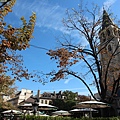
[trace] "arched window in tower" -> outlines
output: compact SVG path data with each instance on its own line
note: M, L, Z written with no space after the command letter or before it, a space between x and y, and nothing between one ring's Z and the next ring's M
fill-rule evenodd
M112 48L110 44L108 46L108 51L111 52L112 50Z
M105 35L106 34L102 33L102 38L104 43L106 40Z
M110 36L110 30L107 30L107 35Z

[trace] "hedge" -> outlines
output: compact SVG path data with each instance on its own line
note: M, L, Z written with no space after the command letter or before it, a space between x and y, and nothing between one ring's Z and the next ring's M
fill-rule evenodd
M50 117L46 116L24 116L26 117L21 117L20 120L120 120L120 117L112 117L104 118L106 117L100 118L102 117L96 118L88 118L84 117L80 118L66 117L52 117L48 116Z

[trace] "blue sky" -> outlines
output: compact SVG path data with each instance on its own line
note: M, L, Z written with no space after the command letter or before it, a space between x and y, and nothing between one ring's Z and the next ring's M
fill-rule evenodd
M36 13L37 17L35 29L33 34L34 38L32 40L30 44L33 45L45 48L52 49L53 49L58 45L55 38L60 36L61 34L65 33L70 34L70 33L66 31L62 23L62 19L65 17L65 13L66 9L77 8L79 3L80 3L80 0L23 0L18 0L13 8L13 12L9 14L6 18L6 21L14 26L20 26L21 24L20 18L23 16L28 20L30 15L34 12ZM17 84L19 91L23 88L30 89L34 91L34 94L38 89L42 92L46 91L47 92L70 90L74 92L79 92L79 94L84 94L88 95L89 93L83 84L78 80L72 77L70 77L70 78L66 80L62 80L50 83L50 82L45 85L43 85L40 83L36 83L28 80L24 80L21 82L16 81L16 86ZM28 68L30 72L33 70L43 71L46 72L50 72L50 70L56 69L56 65L55 65L54 61L51 61L49 56L46 55L46 50L35 48L31 46L30 48L25 50L21 52L24 58L24 65ZM120 18L119 11L120 11L119 4L120 6L120 1L118 0L89 0L84 0L85 3L88 2L88 8L90 7L93 2L99 6L102 10L103 5L105 9L110 8L114 15L117 15L118 18ZM75 42L79 42L79 37L75 33L73 34L72 32L73 37L77 40ZM94 87L92 88L94 92L96 91Z

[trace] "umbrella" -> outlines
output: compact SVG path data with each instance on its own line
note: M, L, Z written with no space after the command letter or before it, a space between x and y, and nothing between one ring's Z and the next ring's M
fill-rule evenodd
M88 101L80 102L79 105L83 104L81 105L85 104L84 105L89 107L92 108L105 108L110 106L106 103L98 101L94 101L90 100L92 101Z
M39 115L42 116L48 116L50 115L44 114Z
M97 112L97 110L90 108L83 108L81 109L74 109L69 111L72 113L83 113L83 114L83 115L87 115L88 114L84 114L85 113L87 113L91 111L92 112Z
M56 108L56 106L54 106L47 104L43 104L39 103L39 107L45 107L52 108Z
M90 108L85 108L81 109L74 109L69 111L72 112L87 112L91 110L93 112L97 112L97 110Z
M80 102L79 104L83 103L86 104L108 104L103 102L97 101L83 101L85 102Z
M21 114L21 112L16 110L8 110L1 113L5 114L9 113L7 114L11 113L16 114Z
M39 103L39 106L38 104L39 109L43 110L41 109L45 110L46 107L46 110L51 110L58 107L54 106L51 106L53 105ZM32 107L32 103L27 104L19 105L19 108L24 109L31 109L29 110L34 109ZM47 108L51 108L52 109L47 109Z
M74 110L70 110L70 112L80 112L80 109L72 109Z
M103 108L108 107L108 104L103 102L97 101L91 101L93 100L89 101L80 102L79 105L83 104L90 108L91 109L92 108ZM90 117L92 117L92 111L90 110Z
M32 104L31 103L20 105L17 107L23 110L32 110L33 108L32 109Z
M60 110L58 111L52 112L52 114L57 115L71 115L68 111Z
M43 104L39 103L39 107L47 107L54 108L56 107L48 104ZM32 107L32 104L30 102L29 104L25 104L18 106L21 107Z

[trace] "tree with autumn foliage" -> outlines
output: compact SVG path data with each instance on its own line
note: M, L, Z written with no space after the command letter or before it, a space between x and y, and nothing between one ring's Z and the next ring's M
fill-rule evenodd
M11 79L11 77L9 76L4 75L6 74L1 74L0 77L0 110L5 109L13 109L14 108L15 109L13 105L12 104L7 102L7 97L5 100L5 98L3 98L8 96L8 98L13 97L17 89L17 87L15 85L15 79Z
M22 24L20 27L12 26L12 22L11 24L7 24L4 19L7 15L8 13L9 15L11 11L12 13L12 7L15 5L16 1L17 0L7 0L4 2L0 3L0 108L5 109L11 109L14 107L9 103L5 102L3 98L4 95L13 96L15 91L16 91L16 88L14 84L16 80L22 81L21 80L22 76L23 77L26 79L33 77L23 65L23 59L22 55L18 55L17 52L18 51L26 50L30 46L29 43L32 38L33 38L32 34L34 30L35 22L36 18L36 14L34 13L31 15L29 21L27 22L24 17L21 17ZM10 76L7 75L9 74Z
M27 22L24 17L21 17L22 24L19 28L12 26L12 22L11 24L7 24L4 20L4 17L7 16L8 13L12 12L12 8L14 5L16 1L17 0L7 0L7 1L0 4L0 69L0 73L11 73L14 78L21 81L21 78L24 77L26 79L30 79L28 78L32 77L28 72L28 68L27 70L24 66L23 68L23 60L22 56L17 54L16 51L20 51L25 50L30 47L29 43L32 37L33 37L32 34L34 30L35 22L36 18L36 14L34 13L30 16L30 20Z
M116 35L115 37L113 32L109 38L105 38L105 40L103 43L102 41L100 33L103 29L107 29L112 26L115 26L110 19L109 16L105 10L103 10L103 15L100 14L100 10L97 6L93 6L92 10L88 10L87 7L82 4L78 5L78 10L74 9L70 10L72 11L67 10L67 18L63 19L63 22L68 31L73 31L70 33L78 33L79 37L79 42L74 42L76 41L72 39L68 39L65 35L64 38L64 42L60 40L58 40L61 46L57 47L57 49L53 50L49 50L48 54L51 58L52 59L56 60L57 68L58 66L58 71L53 71L46 75L50 75L51 82L62 79L66 78L66 77L71 75L80 80L86 87L89 91L92 97L96 100L98 100L94 95L93 91L91 89L90 82L87 81L93 81L92 85L93 84L94 84L100 97L100 101L106 102L109 103L113 103L114 99L117 94L119 83L120 77L119 72L120 74L120 65L118 61L117 60L118 65L119 66L117 66L113 64L114 58L120 54L119 49L119 41L116 45L114 50L110 53L107 48L110 43L114 42L114 38L119 38L120 35L118 33L120 32L119 28L116 28ZM77 64L79 69L78 71L74 71L76 70L71 68ZM110 77L110 70L114 73L116 73L115 76ZM100 57L104 55L104 59ZM104 36L107 37L107 35ZM110 21L110 26L109 24ZM81 63L83 64L78 64Z

